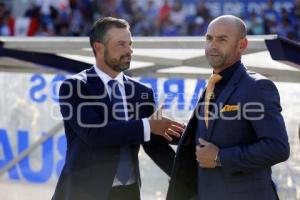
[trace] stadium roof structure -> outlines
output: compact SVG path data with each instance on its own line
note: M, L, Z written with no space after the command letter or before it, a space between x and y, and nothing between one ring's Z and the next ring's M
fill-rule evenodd
M76 73L91 66L94 62L93 52L90 46L88 37L0 37L1 44L0 53L0 71L13 72L61 73ZM211 69L205 57L204 49L205 37L133 37L133 55L131 67L126 73L131 76L186 78L207 79L211 73ZM258 72L266 76L275 81L290 82L300 82L300 45L291 41L280 38L275 35L260 35L258 36L248 36L249 45L247 50L242 58L243 63L247 66L249 70Z

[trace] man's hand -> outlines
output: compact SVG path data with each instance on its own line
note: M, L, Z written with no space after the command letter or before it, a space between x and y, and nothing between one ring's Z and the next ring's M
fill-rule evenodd
M172 136L174 136L178 138L180 137L184 130L184 124L181 124L177 122L162 116L162 107L159 108L159 109L150 116L149 121L151 132L156 135L159 135L163 137L170 142L172 141Z
M203 168L214 168L218 165L217 164L215 161L215 159L219 151L219 148L215 145L212 143L210 143L205 140L201 138L199 138L199 145L196 146L196 150L195 155L196 153L196 159L198 162L200 167Z

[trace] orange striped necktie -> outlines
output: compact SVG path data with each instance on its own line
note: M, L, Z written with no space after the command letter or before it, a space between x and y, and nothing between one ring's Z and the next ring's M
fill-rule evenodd
M209 109L210 100L211 100L215 86L215 84L221 80L222 78L223 77L218 74L212 74L208 81L205 94L205 113L204 117L206 128L208 128Z

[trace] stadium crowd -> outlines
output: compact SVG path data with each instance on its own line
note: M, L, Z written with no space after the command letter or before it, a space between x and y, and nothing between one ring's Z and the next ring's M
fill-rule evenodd
M170 2L165 0L159 6L155 4L155 0L146 0L141 3L141 1L133 0L70 0L57 6L49 4L46 9L42 8L43 1L36 1L27 8L22 18L17 18L11 15L11 10L4 2L0 2L0 35L5 36L27 35L28 36L84 36L88 35L90 26L95 19L106 16L110 16L124 18L130 22L131 26L131 30L134 36L199 36L204 34L208 24L213 17L210 11L207 7L207 2L200 0L193 7L193 9L186 9L183 0L174 0ZM262 13L258 14L256 12L246 13L242 13L240 17L246 21L248 28L248 34L252 35L271 34L277 34L290 39L300 41L300 0L295 0L294 7L289 10L282 8L279 10L274 8L273 2L269 1Z

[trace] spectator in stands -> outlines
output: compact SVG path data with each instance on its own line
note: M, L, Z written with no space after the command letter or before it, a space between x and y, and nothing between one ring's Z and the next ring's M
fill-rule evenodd
M130 24L131 24L132 30L134 35L140 35L143 31L144 27L145 15L143 10L141 6L139 5L137 0L131 0L130 7L130 11L132 12Z
M49 31L46 24L40 23L39 24L36 34L35 32L35 36L52 36L54 35L53 31Z
M273 0L269 0L267 8L263 11L263 15L265 24L265 33L268 34L276 34L278 30L278 26L277 25L280 20L280 16L278 12L274 9L274 4Z
M252 12L249 16L247 19L246 17L245 24L246 22L248 29L249 27L248 34L253 35L260 35L265 34L264 23L264 18L263 20L262 16L258 15L254 12Z
M27 18L27 28L26 35L29 36L34 36L38 30L39 24L40 23L42 23L42 18L41 7L37 5L34 3L32 3L30 8L26 10L25 14L25 18ZM25 23L24 24L25 26Z
M160 35L163 36L178 36L179 34L179 32L175 25L168 19L169 20L165 21L161 24L161 28Z
M146 8L144 10L144 14L143 29L144 27L142 35L147 36L159 34L157 28L158 15L159 11L157 7L155 7L153 0L148 0Z
M288 13L286 9L282 9L281 14L281 20L279 24L278 25L278 30L277 34L284 37L294 40L297 39L297 35L294 33L295 27L296 26L293 26L292 22L289 17Z
M297 36L298 40L300 40L300 0L295 0L295 6L294 6L289 14L289 18L291 21L296 31L295 32Z
M10 34L10 30L8 24L8 18L7 14L6 5L4 3L0 3L0 35L5 36L9 36Z
M70 27L70 35L73 36L80 36L82 31L84 22L82 14L75 0L71 5L70 22L69 21Z
M169 16L171 11L171 7L168 2L168 0L164 0L164 4L163 5L160 9L159 16L159 21L162 23L166 22L167 21L168 21L170 16Z
M93 23L93 15L91 11L92 9L92 1L90 0L78 0L78 7L80 11L82 18L83 22L82 27L83 25L83 28L80 35L83 36L87 35Z
M206 31L208 24L211 19L211 17L209 11L206 6L204 1L202 2L200 2L197 4L196 13L197 14L193 15L187 17L188 29L188 35L196 36L197 35L204 35Z
M191 31L190 31L189 35L194 36L204 35L207 28L207 22L205 21L203 17L199 16L197 16L194 20L191 27Z
M207 24L209 20L210 22L211 20L211 16L208 9L207 8L205 4L205 1L202 1L197 4L197 9L196 14L197 16L201 16Z
M170 16L170 21L176 28L180 36L181 35L185 35L186 33L185 28L185 20L186 14L183 9L183 6L181 0L176 0L170 12L169 18Z

